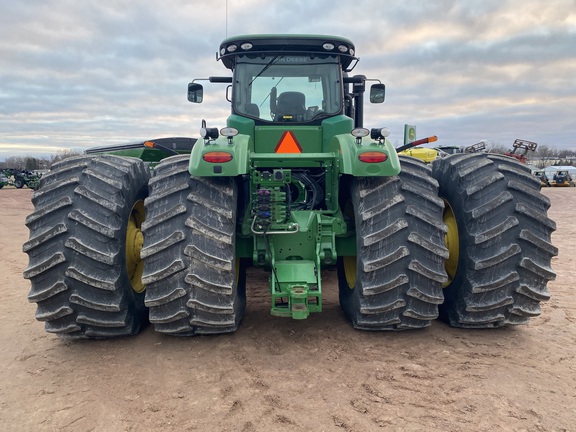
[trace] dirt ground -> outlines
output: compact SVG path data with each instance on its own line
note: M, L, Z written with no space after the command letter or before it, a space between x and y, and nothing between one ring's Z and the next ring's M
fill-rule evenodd
M29 236L24 217L32 211L32 190L0 189L0 290L0 431L377 431L576 431L576 297L573 290L576 277L576 188L543 189L553 202L549 213L559 226L552 239L561 252L552 262L558 278L549 284L553 299L543 305L543 313L524 327L485 331L453 329L438 321L423 331L392 333L373 333L354 331L341 312L338 304L335 271L324 275L325 311L302 321L270 317L266 277L258 270L249 273L247 314L237 334L187 338L174 338L157 334L149 327L136 337L109 341L66 341L45 332L42 324L34 319L35 305L27 302L29 282L21 277L28 260L21 247Z

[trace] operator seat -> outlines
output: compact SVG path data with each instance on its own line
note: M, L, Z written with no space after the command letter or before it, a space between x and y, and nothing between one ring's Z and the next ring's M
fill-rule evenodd
M246 114L255 117L259 117L260 115L260 111L258 105L254 103L246 103L245 108L244 110Z
M276 114L275 121L303 121L306 110L305 105L305 96L302 92L289 91L281 93L278 97L276 108Z

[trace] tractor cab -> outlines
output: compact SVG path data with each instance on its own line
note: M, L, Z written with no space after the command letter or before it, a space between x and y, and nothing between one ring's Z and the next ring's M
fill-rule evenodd
M232 109L235 114L253 119L260 125L279 123L319 124L325 118L341 114L343 110L342 95L341 72L338 56L326 56L322 58L312 58L306 55L270 55L266 56L243 56L237 60L234 80Z
M366 78L362 76L348 76L358 61L353 43L345 38L330 36L285 36L254 35L229 38L221 44L218 58L229 69L233 71L234 77L210 77L209 82L231 83L232 116L228 121L234 123L234 115L253 120L256 126L284 125L288 123L294 125L320 126L324 119L343 115L354 120L354 127L362 127L362 105ZM203 98L203 86L193 81L189 86L188 100L192 102L201 102ZM384 102L385 86L379 82L371 86L370 101L374 103Z

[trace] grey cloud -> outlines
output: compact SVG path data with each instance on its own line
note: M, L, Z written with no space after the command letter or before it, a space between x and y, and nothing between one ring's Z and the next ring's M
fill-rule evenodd
M544 140L542 144L574 147L576 109L574 76L576 65L572 49L576 44L574 1L539 2L535 0L445 1L388 1L384 4L363 0L354 3L296 0L288 5L257 0L228 0L228 23L223 2L171 0L158 5L149 1L31 1L0 4L0 159L3 145L19 145L23 153L39 143L68 147L81 147L171 135L195 135L203 117L216 127L223 124L230 108L224 99L225 86L208 84L205 102L199 106L186 102L186 86L190 79L230 73L214 60L220 41L227 35L251 33L305 33L338 34L354 40L361 60L355 72L383 80L388 86L388 99L385 105L367 107L365 124L392 127L394 139L401 139L403 122L418 122L420 134L437 134L454 143L486 138L504 142L523 134L525 139Z

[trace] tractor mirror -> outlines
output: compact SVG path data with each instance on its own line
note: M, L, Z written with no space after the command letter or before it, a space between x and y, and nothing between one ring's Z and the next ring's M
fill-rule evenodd
M203 99L203 87L201 84L195 83L189 83L188 86L188 101L194 103L201 103Z
M385 99L385 86L386 85L378 83L380 84L373 84L370 89L370 102L373 103L383 103Z

